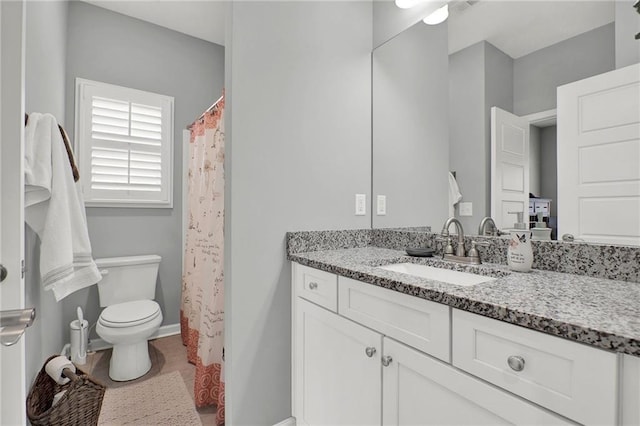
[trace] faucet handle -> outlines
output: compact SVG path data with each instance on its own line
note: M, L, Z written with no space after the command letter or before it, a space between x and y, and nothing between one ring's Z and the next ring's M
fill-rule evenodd
M435 237L436 241L446 241L446 244L443 250L444 255L445 254L454 254L452 239L450 236L444 237L439 236Z
M487 242L480 242L472 240L471 243L471 248L468 255L470 258L477 259L478 263L481 263L480 258L480 254L478 250L477 251L477 246L487 247L491 245Z

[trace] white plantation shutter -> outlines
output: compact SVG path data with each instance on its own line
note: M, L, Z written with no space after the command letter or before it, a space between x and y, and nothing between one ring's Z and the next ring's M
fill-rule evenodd
M77 79L76 128L81 177L87 206L172 207L171 179L172 173L173 98L161 95L81 79Z

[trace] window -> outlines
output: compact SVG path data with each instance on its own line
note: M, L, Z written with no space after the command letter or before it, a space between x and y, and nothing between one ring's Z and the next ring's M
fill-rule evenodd
M82 79L76 79L76 149L86 205L90 207L172 207L173 125L173 97Z

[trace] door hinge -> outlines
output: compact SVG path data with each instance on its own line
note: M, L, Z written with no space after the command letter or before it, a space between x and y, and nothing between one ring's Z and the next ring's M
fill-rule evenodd
M24 278L25 276L25 261L23 258L21 261L21 278Z

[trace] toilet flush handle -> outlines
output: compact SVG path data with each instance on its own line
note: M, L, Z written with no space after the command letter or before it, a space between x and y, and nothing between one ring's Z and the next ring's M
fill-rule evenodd
M99 273L103 276L105 276L109 274L109 271L105 269L101 270L99 270Z

